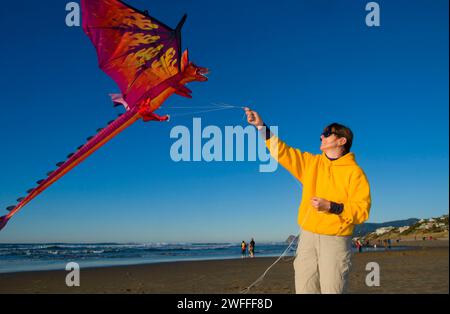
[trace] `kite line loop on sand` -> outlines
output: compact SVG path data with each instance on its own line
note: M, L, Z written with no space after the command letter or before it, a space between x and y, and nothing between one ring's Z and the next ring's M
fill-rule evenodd
M289 251L293 244L297 242L300 246L299 239L301 232L297 234L297 235L290 243L288 247L286 249L278 258L273 264L271 264L259 278L249 286L241 291L240 293L243 294L247 294L250 290L252 288L255 286L260 284L263 280L271 268L281 260L288 261L296 258L296 254L294 254L294 256L289 259L285 260L284 257ZM309 216L311 209L312 208L308 208L308 210L300 225L304 225L304 223L307 219ZM291 178L296 182L300 189L302 189L302 187L298 180L291 174Z
M239 292L242 294L246 294L255 286L259 285L263 280L271 268L277 264L287 253L298 238L300 234L298 234L290 243L283 253L278 257L276 261L271 264L258 279L254 281L251 285Z

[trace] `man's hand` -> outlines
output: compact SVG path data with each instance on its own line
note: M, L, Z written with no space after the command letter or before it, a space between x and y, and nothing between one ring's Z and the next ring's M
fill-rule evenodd
M317 197L312 197L311 200L311 205L319 211L322 212L329 212L331 208L331 202L325 199Z
M264 122L256 111L253 111L249 108L245 107L244 109L246 114L248 123L255 126L259 129L260 129L264 126Z

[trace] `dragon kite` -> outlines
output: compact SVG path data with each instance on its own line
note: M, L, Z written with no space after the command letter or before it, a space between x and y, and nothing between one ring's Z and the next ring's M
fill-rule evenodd
M108 141L133 123L141 119L145 121L167 121L170 117L157 115L155 111L162 105L164 101L174 93L191 99L191 91L184 85L196 81L203 82L207 80L208 69L196 65L189 61L187 50L182 53L181 46L181 29L186 20L185 14L177 26L173 29L149 15L147 11L141 11L119 0L81 0L83 30L91 40L96 49L100 68L116 82L122 94L111 94L112 100L115 106L123 105L126 111L116 119L109 122L105 128L98 129L96 135L87 139L86 143L78 147L76 151L67 156L67 160L57 163L57 168L47 174L45 179L37 181L37 186L27 191L27 196L17 199L18 204L7 207L8 214L0 218L0 231L16 213L34 198L94 152Z

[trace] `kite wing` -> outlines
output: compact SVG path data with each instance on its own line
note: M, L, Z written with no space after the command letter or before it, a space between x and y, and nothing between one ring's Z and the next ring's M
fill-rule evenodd
M181 72L181 29L186 19L186 14L175 29L173 29L144 12L134 8L119 0L82 0L83 28L85 32L91 40L97 51L99 66L106 73L117 83L125 100L130 107L134 107L146 98L151 97L154 93L153 89L165 81Z

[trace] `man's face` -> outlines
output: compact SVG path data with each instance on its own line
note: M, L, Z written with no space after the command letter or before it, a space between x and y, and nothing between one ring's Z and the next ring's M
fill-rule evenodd
M321 143L320 150L324 152L329 151L335 149L337 149L345 144L346 140L345 138L340 138L335 134L334 134L332 130L325 129L323 133L320 138L321 139Z
M323 135L321 135L321 145L320 147L321 151L327 151L331 149L337 148L339 146L338 143L338 139L336 135L333 134L328 137L326 137Z

